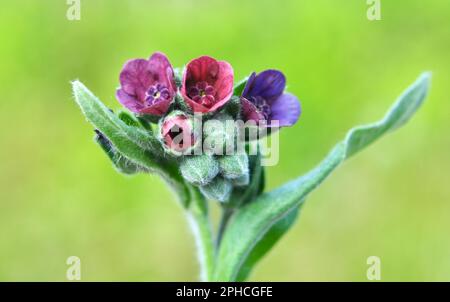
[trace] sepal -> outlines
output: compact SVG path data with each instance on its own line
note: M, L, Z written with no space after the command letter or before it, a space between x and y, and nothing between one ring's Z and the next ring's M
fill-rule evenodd
M227 202L229 200L231 193L233 187L230 181L221 177L216 177L213 181L206 185L202 186L200 186L200 190L205 197L211 200L216 200L223 203Z
M222 110L222 112L223 112L230 115L234 120L238 120L240 118L241 106L240 97L236 96L232 96L230 100L227 103Z
M235 186L232 193L230 207L239 207L242 205L252 201L264 191L265 183L264 168L261 164L261 154L258 145L257 154L248 155L249 167L249 177L248 182L246 185L239 187L239 185L235 183ZM238 181L241 179L237 179L232 182Z
M218 161L219 161L220 172L224 178L229 179L236 179L241 178L241 181L249 178L249 167L248 158L246 153L241 153L237 154L231 155L226 155L219 157Z
M180 166L180 170L182 175L186 181L195 185L206 185L210 183L219 172L219 165L214 157L206 154L201 155L191 156L185 156L182 160Z
M237 129L235 123L233 119L230 115L223 113L219 113L212 119L206 121L203 125L203 151L208 154L219 155L234 153L236 149L236 141Z
M232 180L232 184L237 187L243 187L249 185L250 181L250 177L249 173L246 173L237 178L233 179Z

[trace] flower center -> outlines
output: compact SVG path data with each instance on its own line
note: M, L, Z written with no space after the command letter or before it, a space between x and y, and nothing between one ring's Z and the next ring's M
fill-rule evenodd
M161 84L157 84L152 86L147 90L146 95L145 101L146 101L148 105L152 105L157 103L163 101L169 100L171 96L170 93L169 89L165 86Z
M271 109L270 106L265 99L259 96L255 96L257 97L251 97L251 100L250 100L255 106L260 113L264 116L265 120L269 120L268 119L271 113Z
M182 135L182 133L183 129L177 125L174 125L169 131L168 133L169 137L173 140L177 138L177 136ZM181 136L179 143L179 144L183 144L182 143L183 138Z
M210 107L214 104L215 100L215 88L207 83L206 81L202 81L191 87L189 90L188 96L194 101L206 107Z

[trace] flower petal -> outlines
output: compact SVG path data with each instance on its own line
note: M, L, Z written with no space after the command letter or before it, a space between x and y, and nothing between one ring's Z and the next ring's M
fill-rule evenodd
M216 81L219 70L219 64L214 58L207 56L202 56L192 60L188 63L184 73L184 77L183 82L190 86L195 83L205 81L210 84L212 84Z
M282 72L275 70L266 70L249 79L242 95L247 98L254 96L259 96L267 100L269 103L277 99L283 93L286 83L286 79Z
M301 111L300 103L296 96L288 93L284 93L271 104L271 114L269 118L269 122L268 127L271 127L271 121L277 120L279 124L277 125L280 127L291 126L295 124L299 118Z
M159 52L155 52L149 59L149 68L153 77L154 82L158 82L158 83L162 84L168 88L172 96L177 89L176 88L174 77L174 72L172 66L167 57L163 53Z
M181 93L184 99L194 112L198 112L203 113L215 111L226 103L231 98L233 90L233 70L230 64L224 61L218 61L208 56L202 56L189 62L183 74ZM191 98L189 97L187 92L194 86L202 82L207 82L209 85L214 87L215 92L214 96L215 100L213 105L206 107L196 102Z
M185 97L184 99L188 105L189 105L193 112L198 113L205 113L210 112L210 108L208 108L199 103L196 102L192 100L188 97Z
M144 108L138 113L142 114L146 114L160 116L164 115L168 110L171 103L173 99L169 99L167 100L161 101L153 104L150 106Z
M256 77L256 73L254 71L249 77L242 93L242 96L245 97L250 97L249 92L250 89L253 85L253 83Z
M123 91L128 94L136 97L142 102L145 98L145 93L148 88L153 82L153 78L151 72L150 65L148 61L144 59L135 59L126 62L120 74L119 78Z
M242 97L241 100L241 108L244 121L245 122L251 120L258 122L258 121L263 120L264 120L264 116L260 113L254 104L248 100Z
M144 107L142 103L135 96L127 94L123 89L118 89L116 92L116 97L123 106L127 108L131 111L135 113L140 113L140 112Z
M219 67L219 72L217 77L216 82L215 88L217 93L216 98L219 98L221 100L225 99L229 99L232 96L233 88L234 72L232 67L228 62L224 61L220 61L218 62L220 69Z

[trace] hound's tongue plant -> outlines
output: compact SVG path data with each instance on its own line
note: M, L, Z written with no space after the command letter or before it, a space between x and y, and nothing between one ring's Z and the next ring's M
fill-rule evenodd
M285 92L286 78L279 70L267 70L258 74L254 73L233 87L233 69L229 63L204 56L193 60L187 64L181 77L175 76L172 66L164 54L155 52L149 59L128 60L119 76L121 86L116 95L121 104L131 112L121 111L113 113L79 81L72 82L75 100L90 123L94 126L96 133L95 140L106 153L118 171L125 174L146 173L155 173L161 176L174 191L187 214L197 243L201 270L201 279L205 281L242 281L246 279L254 266L292 226L307 196L343 161L358 152L383 135L396 129L405 124L421 105L427 94L430 78L429 73L424 73L404 92L381 120L375 123L350 129L343 141L339 142L318 166L306 174L271 191L264 193L264 169L259 148L251 148L257 140L269 133L277 133L276 128L295 125L300 115L300 103L294 95ZM217 231L213 232L207 206L211 202L218 202L223 210L222 220ZM258 129L257 134L261 134L264 129L271 130L256 138L245 135L247 126Z

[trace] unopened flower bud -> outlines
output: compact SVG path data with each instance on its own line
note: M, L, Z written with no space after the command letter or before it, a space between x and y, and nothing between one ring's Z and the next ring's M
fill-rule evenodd
M219 157L220 172L225 178L230 179L236 179L242 177L243 180L245 180L245 176L246 174L248 179L249 167L248 158L246 153L238 153L240 154L228 155Z
M219 165L215 158L207 154L201 154L203 155L189 156L184 157L180 165L180 170L183 177L189 182L196 185L205 185L211 182L216 176L219 172Z
M232 183L228 180L218 176L213 181L206 185L200 187L200 190L204 196L208 198L208 199L215 200L222 202L226 202L229 200L233 187Z
M160 139L162 142L166 151L172 154L176 155L189 154L194 148L198 142L197 136L194 130L192 117L191 117L180 111L174 111L162 120L160 124Z

